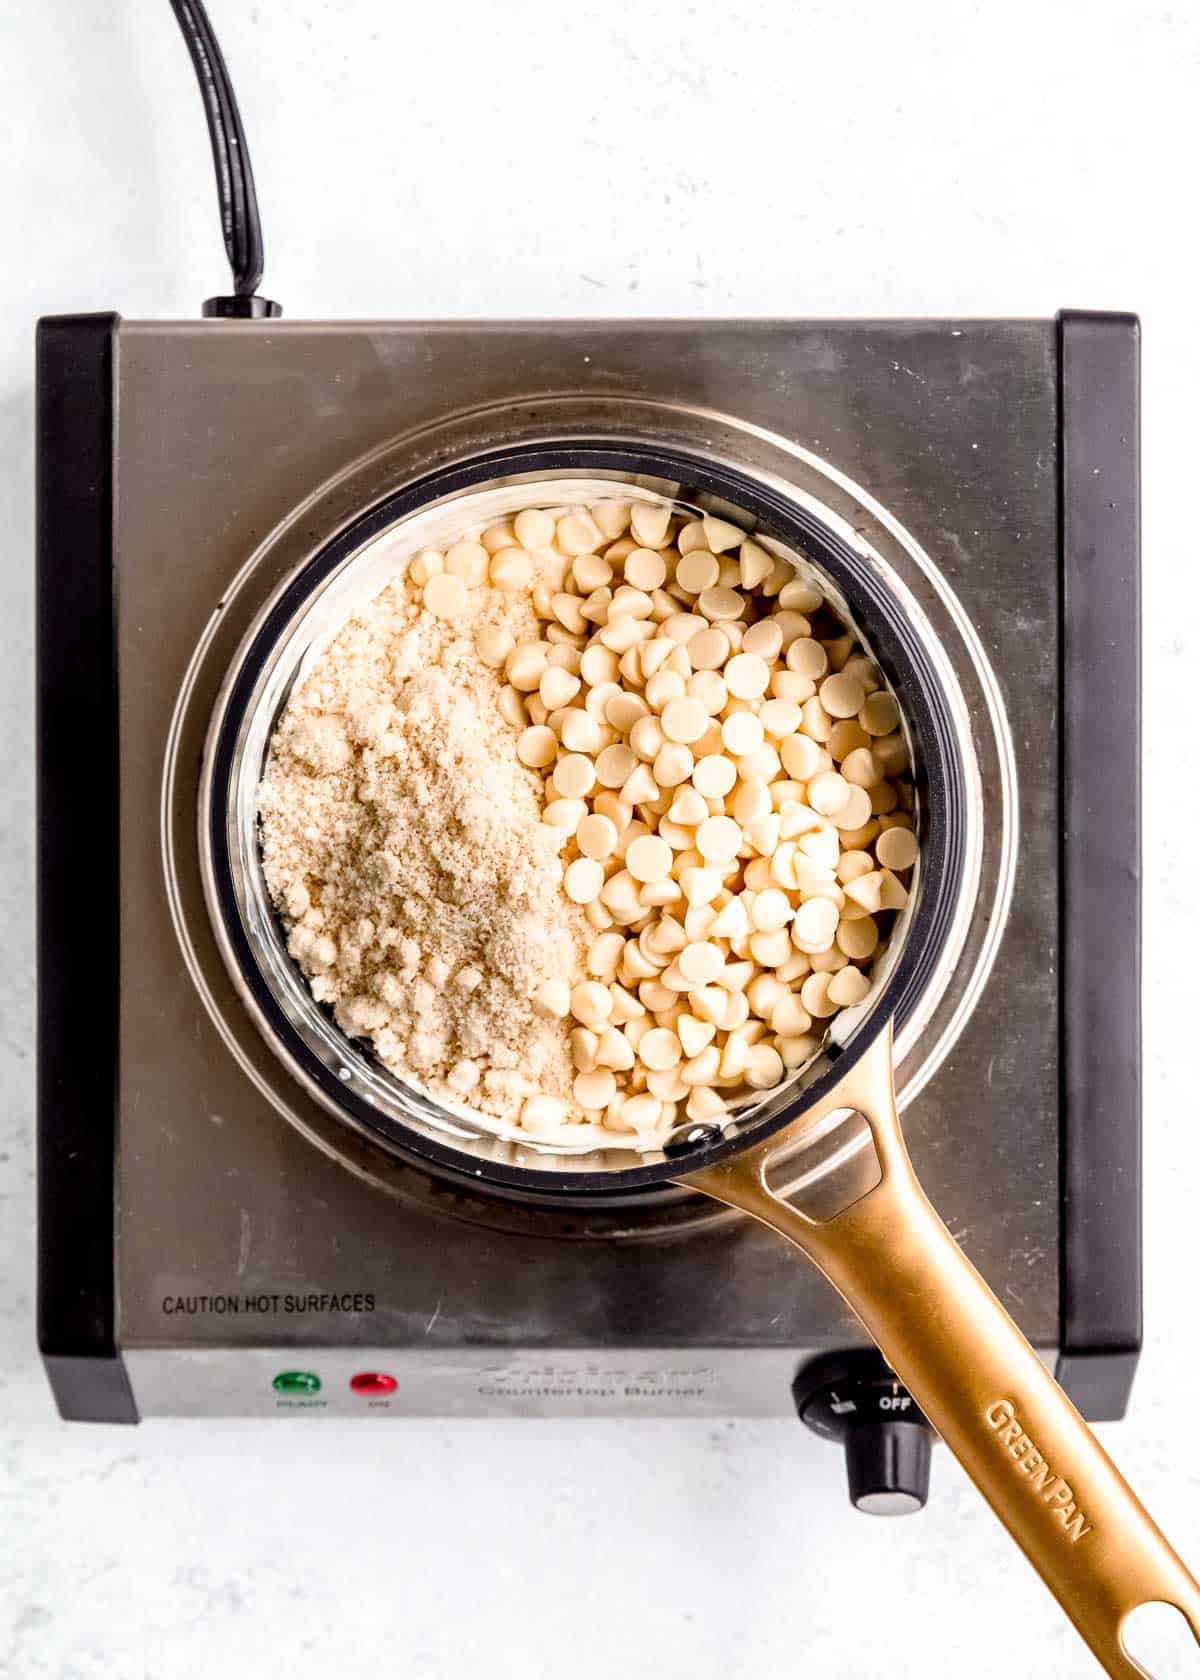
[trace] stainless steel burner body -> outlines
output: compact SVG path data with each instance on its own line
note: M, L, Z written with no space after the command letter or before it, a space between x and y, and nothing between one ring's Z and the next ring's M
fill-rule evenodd
M685 1196L622 1208L530 1208L436 1179L349 1128L292 1076L257 1031L222 962L204 903L195 824L205 737L225 675L256 614L286 577L359 513L417 475L502 446L579 436L667 441L785 481L881 558L933 626L965 702L981 804L976 889L963 914L962 955L927 1016L904 1042L899 1076L908 1142L934 1202L1048 1360L1064 1343L1064 1263L1070 1260L1058 1175L1064 1132L1060 955L1062 600L1061 323L841 323L121 324L111 332L120 975L115 1119L113 1341L141 1414L365 1410L349 1379L367 1368L395 1374L397 1387L370 1400L372 1414L585 1411L730 1414L787 1412L791 1377L812 1353L861 1344L861 1333L821 1278L798 1268L776 1240ZM284 1365L319 1375L321 1388L304 1399L272 1387Z

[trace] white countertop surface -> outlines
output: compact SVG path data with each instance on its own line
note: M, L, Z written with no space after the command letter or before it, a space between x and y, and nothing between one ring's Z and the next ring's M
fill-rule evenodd
M1200 584L1193 535L1200 335L1196 334L1200 14L1185 4L1010 0L1003 6L727 0L723 6L623 0L410 7L369 0L210 0L253 143L267 238L267 290L294 316L601 315L1049 315L1062 305L1137 309L1144 321L1147 1344L1128 1421L1102 1431L1112 1453L1184 1554L1200 1561L1200 1337L1195 1230L1200 1144L1190 1055L1196 1000ZM1048 1680L1097 1672L1050 1599L940 1448L931 1505L919 1519L888 1523L852 1514L838 1455L792 1423L423 1423L389 1427L152 1423L130 1431L58 1423L33 1345L31 580L33 319L41 313L113 307L130 316L193 315L203 295L226 289L200 105L166 0L0 6L5 255L0 265L0 501L5 519L0 676L0 1033L0 1673L22 1680L187 1680L285 1674L292 1680L382 1672L414 1680L499 1676L854 1680L874 1674Z

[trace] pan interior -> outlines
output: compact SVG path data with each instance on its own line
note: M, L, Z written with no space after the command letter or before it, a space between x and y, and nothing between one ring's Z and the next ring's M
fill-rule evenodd
M812 578L879 666L899 703L917 783L917 819L921 848L908 907L899 915L867 1003L841 1013L817 1058L772 1090L739 1106L703 1147L706 1161L795 1119L890 1020L901 1024L917 1003L947 903L962 862L954 854L954 768L944 728L937 729L936 686L919 659L919 628L855 551L819 520L789 521L767 506L755 508L749 489L693 462L672 459L673 474L629 470L610 449L585 452L576 447L555 460L493 462L392 497L346 529L278 593L252 632L213 730L210 828L218 918L243 984L293 1071L324 1101L400 1152L433 1161L453 1176L521 1189L551 1182L562 1188L638 1189L682 1170L661 1153L588 1127L580 1141L544 1143L440 1099L388 1072L361 1044L346 1037L312 995L286 944L262 874L257 831L257 790L275 726L290 695L343 624L381 589L412 554L528 506L585 505L623 490L695 515L714 511L754 532L756 540ZM828 1125L811 1134L814 1170L829 1171Z

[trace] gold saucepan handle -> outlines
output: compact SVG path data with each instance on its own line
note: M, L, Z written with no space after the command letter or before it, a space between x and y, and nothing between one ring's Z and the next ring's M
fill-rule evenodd
M1145 1672L1126 1652L1120 1635L1125 1616L1145 1602L1163 1602L1181 1611L1200 1645L1200 1589L1069 1400L949 1233L916 1180L900 1130L895 1104L889 1031L798 1126L723 1163L688 1174L680 1181L752 1216L792 1241L816 1263L863 1322L890 1364L1046 1583L1108 1674L1119 1680L1144 1680ZM825 1112L857 1109L871 1128L882 1176L876 1187L822 1224L771 1192L766 1169L781 1147Z

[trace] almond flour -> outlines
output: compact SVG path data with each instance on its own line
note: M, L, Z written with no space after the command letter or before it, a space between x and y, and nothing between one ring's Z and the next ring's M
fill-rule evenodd
M398 579L344 626L294 692L277 728L259 797L264 875L288 931L288 949L347 1036L367 1041L389 1071L513 1124L528 1097L548 1093L575 1110L567 1023L535 1014L532 995L548 980L569 985L582 967L587 923L562 892L561 838L541 822L541 779L518 761L514 736L499 715L501 678L479 660L474 638L486 626L521 639L537 634L527 597L474 588L469 610L451 623L417 604Z

